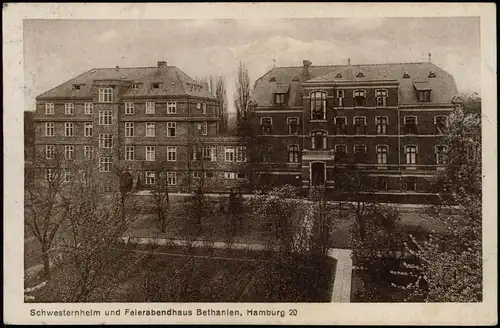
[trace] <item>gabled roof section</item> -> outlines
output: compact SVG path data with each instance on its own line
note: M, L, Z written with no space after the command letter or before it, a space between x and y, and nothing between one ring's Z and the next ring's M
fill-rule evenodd
M130 83L139 85L139 89L128 89L122 96L128 97L167 96L181 96L186 95L195 97L210 98L215 99L215 96L204 90L192 90L187 86L190 84L197 84L193 79L175 66L166 66L164 67L147 67L125 68L102 68L92 69L48 91L38 96L37 99L66 98L79 98L92 97L93 93L93 84L94 80L110 80L125 81ZM152 83L160 83L160 88L152 88ZM74 90L72 86L76 84L80 85L80 90Z
M396 80L385 71L383 70L370 70L369 68L356 65L355 66L347 65L325 75L314 77L306 82L311 82L334 81L338 82L345 81L343 82L356 81L377 81Z

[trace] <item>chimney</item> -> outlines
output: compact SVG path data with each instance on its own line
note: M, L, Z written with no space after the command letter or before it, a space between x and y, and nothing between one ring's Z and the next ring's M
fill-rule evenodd
M157 66L158 64L159 69L161 67L167 67L167 62L165 61L158 61Z
M428 62L431 63L431 54L429 51L428 56Z
M307 60L303 60L303 67L302 74L306 80L310 78L310 71L309 69L312 64L311 61Z
M348 64L346 65L351 65L351 60L352 59L348 58Z

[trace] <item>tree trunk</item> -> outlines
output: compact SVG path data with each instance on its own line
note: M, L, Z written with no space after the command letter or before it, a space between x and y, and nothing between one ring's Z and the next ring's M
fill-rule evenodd
M50 246L45 244L43 245L42 246L42 252L43 268L44 276L47 278L51 277L50 276L50 259L48 251L49 251Z

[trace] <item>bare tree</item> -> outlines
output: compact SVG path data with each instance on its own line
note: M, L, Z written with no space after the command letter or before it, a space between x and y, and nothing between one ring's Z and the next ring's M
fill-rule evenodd
M156 165L155 172L155 178L156 180L153 186L152 193L154 200L154 206L156 214L156 217L159 228L162 233L166 233L170 221L169 212L170 205L169 190L168 172L167 168L165 164L160 162Z
M220 119L219 123L220 133L228 133L228 102L227 95L225 78L222 76L218 76L216 81L215 88L215 94L217 98L219 108L218 115Z
M248 110L251 98L251 91L250 80L247 68L241 61L238 68L236 83L236 92L234 96L234 104L236 109L237 121L237 130L239 135L241 135L241 130L243 126L248 118Z

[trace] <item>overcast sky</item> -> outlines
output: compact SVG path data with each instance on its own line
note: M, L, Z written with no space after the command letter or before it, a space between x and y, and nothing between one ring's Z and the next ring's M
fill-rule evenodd
M153 66L161 60L178 67L193 78L219 73L226 77L230 108L234 91L234 80L239 60L248 67L252 82L273 67L273 58L277 66L301 66L304 59L312 60L313 65L326 65L347 63L347 58L351 58L351 64L427 61L428 52L432 52L432 62L453 74L460 92L480 92L480 18L375 18L343 19L330 18L324 19L220 20L24 20L25 109L33 109L36 96L92 68L102 67Z

